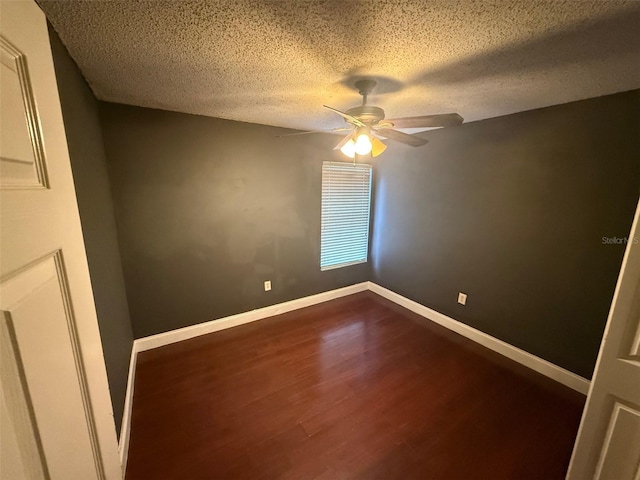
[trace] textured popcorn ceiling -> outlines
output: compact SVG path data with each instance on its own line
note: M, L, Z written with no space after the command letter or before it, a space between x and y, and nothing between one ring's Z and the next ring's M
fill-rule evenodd
M257 123L303 129L319 129L343 126L342 118L322 108L323 103L342 109L358 105L361 99L351 85L360 77L377 78L380 85L369 102L384 108L388 117L457 112L470 121L632 89L640 88L640 3L636 1L471 1L348 0L112 1L38 1L99 99L110 101Z

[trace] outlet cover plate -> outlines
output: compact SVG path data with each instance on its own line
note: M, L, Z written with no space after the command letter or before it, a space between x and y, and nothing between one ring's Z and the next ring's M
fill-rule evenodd
M467 295L461 292L459 292L458 297L458 303L462 305L466 305L467 297Z

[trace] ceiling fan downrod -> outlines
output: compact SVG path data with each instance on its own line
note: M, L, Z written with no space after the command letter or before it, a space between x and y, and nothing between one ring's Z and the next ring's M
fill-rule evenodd
M363 96L363 101L362 106L365 106L367 102L368 96L373 90L376 87L377 83L375 80L367 79L363 79L355 82L355 87L359 90L359 94Z
M362 123L368 126L374 125L384 119L384 112L381 108L374 106L368 106L367 103L368 97L378 83L376 81L369 79L363 79L355 82L354 86L356 87L363 98L363 102L361 106L352 108L346 111L347 114L358 119Z

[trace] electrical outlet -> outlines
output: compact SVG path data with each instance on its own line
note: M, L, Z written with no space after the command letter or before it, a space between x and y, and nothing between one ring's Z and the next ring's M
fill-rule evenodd
M271 281L265 281L264 284L264 290L266 291L270 291L272 287L271 286Z
M461 292L459 292L458 297L458 303L462 305L466 305L467 297L467 295Z

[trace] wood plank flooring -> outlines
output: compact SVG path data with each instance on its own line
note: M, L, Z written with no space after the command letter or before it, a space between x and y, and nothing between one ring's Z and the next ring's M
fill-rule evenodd
M418 316L368 291L260 321L138 354L127 480L196 479L493 479L564 479L585 397Z

